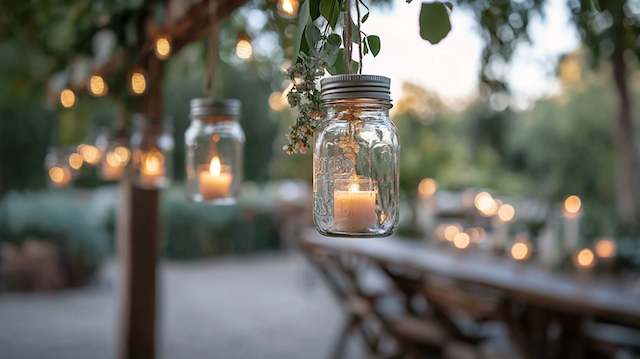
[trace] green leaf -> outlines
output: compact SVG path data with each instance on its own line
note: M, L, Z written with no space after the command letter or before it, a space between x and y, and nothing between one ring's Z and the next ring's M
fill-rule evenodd
M340 12L340 6L338 0L320 0L319 10L321 15L327 20L332 29L335 29L336 27Z
M420 36L425 40L432 44L437 44L451 31L451 25L447 6L440 2L435 2L431 3L422 3L419 19L420 31Z
M360 36L359 29L355 23L354 24L353 19L351 19L352 41L354 43L358 44L360 41Z
M321 15L320 12L319 8L320 4L320 0L309 0L310 18L311 16L312 21L314 21Z
M304 34L306 26L310 21L310 12L309 5L310 1L303 1L301 5L298 13L297 30L296 35L294 39L294 46L295 46L293 55L295 60L297 59L300 51L306 49L308 52L308 47L306 42L304 38Z
M363 43L363 55L367 55L369 53L369 49L368 42L367 38L365 36Z
M336 47L340 47L342 43L342 41L341 37L337 34L333 33L334 34L330 34L327 38L327 44L330 44L336 46Z
M369 16L369 12L368 12L362 17L361 22L364 23L366 22Z
M327 71L333 75L338 74L357 73L360 64L356 61L352 61L352 71L348 71L348 68L346 64L345 57L345 53L344 48L340 48L338 51L335 63L331 66L328 66Z
M381 42L379 36L375 35L371 35L367 36L367 42L370 48L371 52L374 57L378 55L380 51L381 46Z
M311 22L306 25L305 30L304 36L305 36L308 46L311 49L317 49L317 45L319 41L320 41L322 36L320 30Z

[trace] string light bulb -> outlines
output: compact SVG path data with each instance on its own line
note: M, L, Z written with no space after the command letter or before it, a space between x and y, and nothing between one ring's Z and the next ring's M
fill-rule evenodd
M165 36L159 36L154 42L154 52L157 58L161 60L165 60L170 56L172 49L171 42L169 38Z
M297 15L300 3L299 0L278 0L277 9L278 13L281 17L288 18L292 18Z
M235 52L236 50L236 56L241 59L243 60L247 60L251 58L253 54L253 48L249 38L245 35L243 35L238 38L238 43L237 41Z
M134 95L139 95L145 93L147 86L147 82L145 74L141 70L136 70L131 73L129 77L129 81L130 89Z
M76 102L76 96L72 89L66 88L64 88L60 93L59 98L61 105L65 108L70 108L74 106Z
M104 96L106 95L108 91L108 87L103 77L99 75L93 75L90 77L89 84L89 89L92 95L99 97Z

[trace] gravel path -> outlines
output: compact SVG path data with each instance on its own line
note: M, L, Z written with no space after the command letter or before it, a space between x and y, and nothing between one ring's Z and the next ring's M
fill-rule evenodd
M162 339L160 354L161 358L326 358L342 318L337 305L319 278L299 254L264 254L250 257L232 257L196 262L164 262L161 271L160 335ZM0 294L0 357L5 359L22 358L115 358L117 345L118 272L116 262L106 265L96 284L81 289L47 293Z

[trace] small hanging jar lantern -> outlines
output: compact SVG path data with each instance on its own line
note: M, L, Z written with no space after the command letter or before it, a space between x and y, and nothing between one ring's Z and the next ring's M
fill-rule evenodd
M136 186L147 189L159 189L166 188L170 181L169 177L172 169L172 158L174 143L171 133L171 128L168 122L156 121L140 116L137 120L137 127L131 138L132 158L132 162L134 170L134 182Z
M67 187L71 183L73 176L72 177L73 172L68 160L67 151L61 148L53 148L49 150L45 159L45 165L47 172L48 182L52 187L61 188Z
M115 138L109 138L106 144L102 158L100 170L102 178L106 181L117 181L121 179L124 174L126 167L129 162L131 157L131 153L129 149L125 144L124 141L113 139Z
M239 186L242 180L243 150L245 135L239 123L241 104L239 100L233 99L218 100L211 98L200 98L191 100L191 124L185 134L186 158L186 167L189 197L194 201L218 204L235 204Z
M390 81L387 77L371 75L339 75L321 79L321 98L325 118L316 130L313 153L314 183L314 223L321 234L340 236L389 236L398 223L399 199L399 145L396 128L389 118L389 110L392 106L390 96Z

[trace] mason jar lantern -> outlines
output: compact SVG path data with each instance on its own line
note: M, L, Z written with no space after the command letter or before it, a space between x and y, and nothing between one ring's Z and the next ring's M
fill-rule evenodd
M169 121L152 121L148 118L140 116L136 120L136 129L132 136L130 141L132 150L132 162L134 173L134 184L138 187L148 189L160 189L165 188L169 185L172 168L172 159L174 144Z
M391 235L398 222L399 202L399 143L395 127L389 118L389 110L392 106L390 96L390 80L384 76L364 75L339 75L321 79L321 95L324 117L315 134L313 153L313 166L314 222L319 232L326 235L357 237L378 237Z
M185 134L186 158L186 167L189 197L194 201L218 204L234 204L242 180L243 150L245 135L239 123L241 104L239 100L229 99L200 98L192 100L190 108L191 124Z

